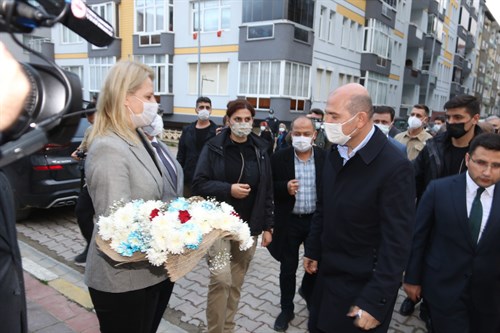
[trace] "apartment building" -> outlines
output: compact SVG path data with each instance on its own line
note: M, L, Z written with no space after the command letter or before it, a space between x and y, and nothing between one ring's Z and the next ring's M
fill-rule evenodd
M78 74L81 79L85 99L97 93L109 68L120 59L137 59L151 66L156 72L155 93L168 123L180 125L195 120L194 104L199 95L207 95L213 100L214 116L222 118L228 101L238 97L248 99L257 109L256 119L264 119L271 107L280 120L288 121L314 107L324 108L328 93L340 85L350 82L358 82L368 87L375 105L388 105L395 108L399 116L406 116L414 103L424 103L435 111L441 111L445 102L457 93L472 93L476 85L476 74L473 67L479 54L478 38L481 27L481 10L484 0L247 0L171 0L157 1L135 0L88 0L87 4L114 26L118 39L111 45L102 49L92 46L60 24L52 30L55 60L63 67Z
M497 69L500 68L500 26L487 7L483 7L482 16L483 20L482 28L478 39L479 53L474 71L477 73L474 92L476 97L481 100L481 116L484 117L491 115L500 115L500 100L499 96L500 88L500 82L499 73Z

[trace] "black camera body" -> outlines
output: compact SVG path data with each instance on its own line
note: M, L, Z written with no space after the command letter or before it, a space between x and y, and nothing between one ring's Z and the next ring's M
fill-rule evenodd
M85 151L81 150L77 150L76 155L77 157L81 159L85 159L87 155L87 153Z

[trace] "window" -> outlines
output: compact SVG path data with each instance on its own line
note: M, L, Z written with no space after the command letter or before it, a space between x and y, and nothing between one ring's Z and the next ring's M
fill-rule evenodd
M367 71L365 75L364 82L365 87L369 92L371 96L374 105L387 105L387 98L389 86L387 77L373 72Z
M240 65L240 80L239 93L245 95L265 95L263 96L279 95L281 65L279 61L263 61L261 62L242 62Z
M228 62L216 62L214 63L201 63L200 68L201 88L200 95L208 95L212 96L219 95L228 95ZM197 63L189 63L189 93L194 95L198 93L198 82Z
M335 34L335 13L334 11L330 11L328 23L328 35L327 40L332 43L334 42Z
M114 2L109 2L105 3L93 5L92 4L91 9L94 11L105 20L112 25L115 31L115 35L117 35L116 14L116 6ZM91 46L95 49L99 49L99 47L93 46Z
M333 72L330 70L326 70L318 68L316 71L316 77L314 85L314 96L313 98L315 101L326 102L327 98L332 86L332 82Z
M172 57L168 55L163 55L157 54L155 55L136 55L135 59L151 67L155 71L154 90L155 95L161 94L172 93L173 87L172 77L173 71Z
M274 25L270 24L269 25L249 26L247 28L247 40L261 39L272 38L274 35Z
M61 29L61 43L64 44L76 44L83 43L83 39L77 34L72 31L68 28L62 25L60 25Z
M368 19L368 26L364 28L365 30L365 35L364 46L363 51L365 52L377 54L379 58L389 59L390 57L392 46L389 27L381 22L373 19Z
M285 62L285 75L283 95L292 97L298 97L309 98L310 67L305 65L300 64L291 62Z
M318 38L321 39L325 39L325 18L327 10L326 9L324 6L321 6L320 13L318 21Z
M341 44L342 47L347 48L349 44L349 34L350 24L349 22L350 20L344 16L342 24Z
M42 52L42 44L47 43L51 43L51 42L50 38L47 38L41 37L25 34L22 35L23 40L23 44L32 49L38 52ZM28 54L30 54L30 52L26 50L23 49L23 53Z
M288 9L288 20L289 20L309 28L313 28L314 10L314 0L289 0ZM263 0L268 1L270 0Z
M160 45L160 33L168 31L173 31L173 0L163 1L135 0L135 18L136 20L135 25L136 33L140 35L139 39L139 43L141 46L154 45Z
M206 0L202 1L192 1L192 22L193 31L209 32L222 30L230 28L230 0ZM201 30L199 26L199 25L201 25Z
M94 57L89 59L90 71L89 80L90 78L89 92L98 92L100 91L105 78L108 72L115 62L116 61L114 57Z

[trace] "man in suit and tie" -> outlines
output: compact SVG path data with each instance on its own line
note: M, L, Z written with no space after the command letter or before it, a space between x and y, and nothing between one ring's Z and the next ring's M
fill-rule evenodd
M426 300L434 332L445 333L496 333L500 331L500 241L500 189L496 187L500 180L500 136L492 133L479 134L473 139L465 159L468 172L432 181L426 189L417 209L417 218L410 259L406 270L404 290L415 303L422 297Z
M415 209L415 188L412 164L387 138L373 123L373 107L367 88L352 82L335 90L329 95L325 111L325 130L329 141L334 144L325 157L322 179L322 188L305 248L304 266L307 272L318 274L312 298L309 325L310 333L325 332L358 333L360 328L372 332L387 332L405 266L408 259Z
M299 257L299 248L308 236L312 216L316 207L316 202L320 186L325 152L322 148L313 145L317 132L314 125L314 120L301 115L292 122L291 129L292 146L278 151L271 158L274 191L275 213L275 223L273 235L273 241L268 247L272 255L281 262L280 271L281 311L274 324L274 330L284 332L288 328L288 324L294 317L294 305L293 301L295 294L296 279ZM304 274L301 287L299 291L305 298L307 303L314 285L315 275Z

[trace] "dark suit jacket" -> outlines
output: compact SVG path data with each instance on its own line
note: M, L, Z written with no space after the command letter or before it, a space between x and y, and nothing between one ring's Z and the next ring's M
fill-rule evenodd
M295 196L291 196L288 192L287 188L287 184L290 180L295 179L294 148L291 146L277 152L272 156L271 161L273 178L274 198L275 208L274 212L275 216L275 222L273 236L273 242L267 247L273 257L280 261L285 239L287 236L287 222L295 204ZM325 154L324 150L318 147L313 147L314 151L314 156L316 175L316 187L317 197L319 197L320 187Z
M0 171L0 301L0 331L18 333L23 332L27 332L26 311L26 304L21 257L17 241L15 222L15 208L11 190L9 183L3 172Z
M366 145L360 150L343 166L343 161L335 145L327 155L323 171L322 184L322 192L305 247L305 256L319 261L318 281L323 286L320 311L317 326L325 332L343 331L337 327L338 323L330 317L333 312L345 319L350 305L357 305L388 326L406 263L408 258L415 211L415 201L414 178L412 165L377 127L375 132ZM336 297L346 300L350 303L346 308L335 308ZM358 332L351 323L345 324Z
M389 137L395 138L394 137L398 134L402 132L397 128L394 126L393 125L389 131Z
M414 234L411 255L405 275L405 282L422 286L423 296L427 302L445 311L454 311L453 307L464 293L470 283L469 295L475 307L482 312L500 314L500 189L498 183L495 189L490 215L478 244L473 243L468 223L466 203L466 174L461 174L432 181L425 192L418 206L416 227Z

